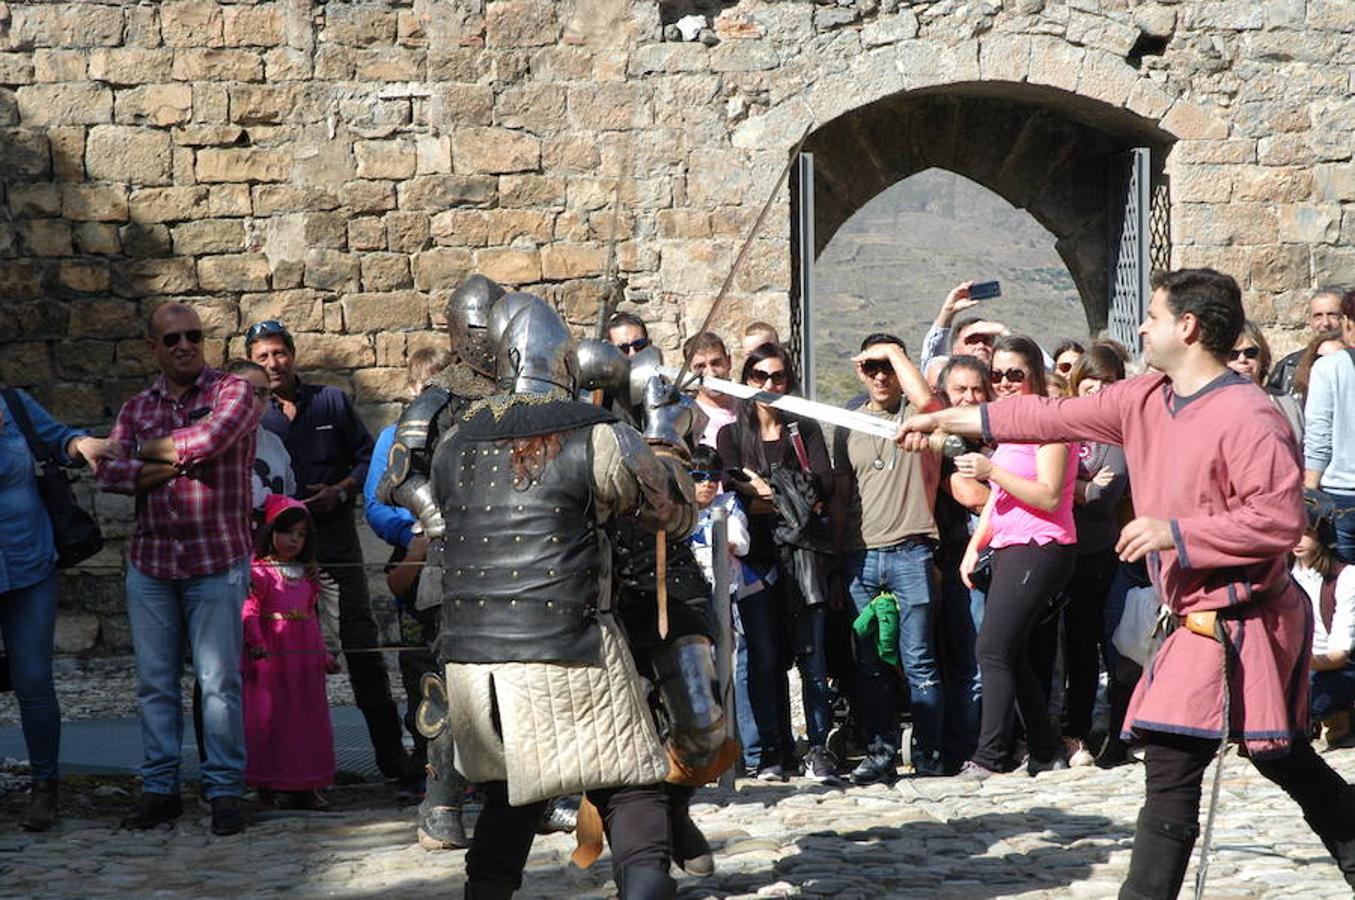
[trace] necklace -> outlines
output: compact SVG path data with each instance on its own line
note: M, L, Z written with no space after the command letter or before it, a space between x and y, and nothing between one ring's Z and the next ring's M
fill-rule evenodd
M885 438L871 436L874 453L874 458L871 463L872 468L879 472L887 468L892 470L897 459L898 449L897 445ZM900 410L892 416L896 425L900 422L904 406L900 404ZM884 453L887 446L892 446L889 462L885 462ZM885 410L878 410L882 412L888 412Z

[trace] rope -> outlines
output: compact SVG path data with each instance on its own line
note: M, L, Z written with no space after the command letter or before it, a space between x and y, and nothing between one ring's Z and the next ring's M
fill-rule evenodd
M1224 621L1220 616L1215 623L1216 636L1221 648L1222 699L1221 703L1222 733L1215 763L1208 812L1202 840L1200 862L1196 877L1194 896L1195 900L1202 900L1205 891L1213 831L1221 788L1222 772L1229 740L1231 720L1230 701L1231 690L1229 656L1231 647L1224 625Z
M317 562L316 566L323 569L336 568L361 568L385 570L389 568L406 567L422 567L425 563L421 561L404 561L388 563L376 562L366 562L339 561L335 562ZM64 575L75 576L83 574L124 574L126 569L125 564L116 565L112 564L80 564L59 571Z

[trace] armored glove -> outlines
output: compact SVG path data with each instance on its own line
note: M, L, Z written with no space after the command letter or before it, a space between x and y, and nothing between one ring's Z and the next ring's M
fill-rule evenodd
M692 398L677 391L659 376L654 376L646 383L643 401L643 436L651 443L663 444L685 454L686 438L699 428L704 427L704 415Z

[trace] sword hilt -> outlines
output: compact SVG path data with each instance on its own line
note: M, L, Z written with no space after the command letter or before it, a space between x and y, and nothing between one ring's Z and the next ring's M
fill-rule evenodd
M938 430L930 433L927 440L928 448L933 452L946 458L953 459L969 451L963 438L957 435Z

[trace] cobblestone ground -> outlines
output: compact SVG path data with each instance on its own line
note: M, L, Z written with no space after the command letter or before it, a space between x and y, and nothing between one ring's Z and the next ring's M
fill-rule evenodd
M1112 897L1128 863L1132 826L1142 791L1142 766L1111 770L1081 769L1029 778L1023 774L996 777L980 783L952 779L902 780L892 787L833 789L798 780L778 786L742 781L736 791L703 791L692 811L717 850L717 874L706 879L680 878L680 897L797 895L847 897ZM413 842L412 809L394 808L388 788L346 788L335 791L337 812L262 814L244 834L227 838L210 836L205 812L192 803L176 827L145 833L115 832L112 825L135 787L128 781L121 787L106 783L67 800L60 832L31 836L15 830L18 796L8 797L0 827L0 892L7 896L250 896L281 892L350 897L456 895L463 880L463 852L426 853ZM1330 859L1286 798L1235 757L1229 757L1208 892L1209 897L1335 897L1351 895ZM587 872L567 865L573 838L556 834L536 839L522 898L603 897L613 894L606 857ZM1347 777L1355 777L1355 750L1327 756Z

